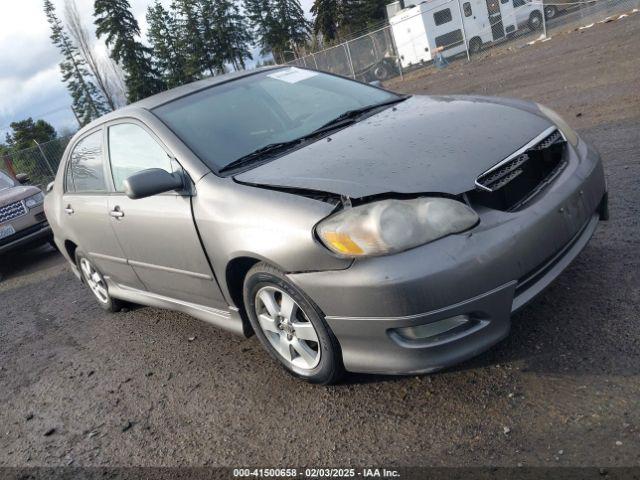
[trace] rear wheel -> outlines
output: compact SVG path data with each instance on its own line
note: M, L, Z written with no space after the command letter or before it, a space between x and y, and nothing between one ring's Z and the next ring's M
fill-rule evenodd
M469 53L472 54L479 54L482 49L483 44L482 41L479 37L475 37L470 40L469 45Z
M540 29L542 25L542 16L539 11L536 11L532 12L529 18L528 25L530 30L535 31Z
M122 301L112 298L108 291L108 287L103 275L84 253L76 250L75 256L77 265L81 273L83 281L89 288L100 307L107 311L114 312L120 311L124 305Z
M286 276L279 270L265 263L257 263L247 274L244 284L244 298L245 308L253 328L259 340L267 350L289 373L313 383L328 384L336 382L343 374L340 348L337 340L324 320L324 316L311 300L287 280Z
M558 12L557 7L553 5L545 5L544 8L544 14L546 19L550 19L556 17Z

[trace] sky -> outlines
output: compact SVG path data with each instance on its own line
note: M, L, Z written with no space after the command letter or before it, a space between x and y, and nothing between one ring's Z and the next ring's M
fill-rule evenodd
M4 142L5 133L9 131L9 125L12 121L21 120L31 116L35 119L42 118L49 122L61 133L73 131L78 127L70 108L71 100L62 81L58 65L61 59L59 52L51 43L49 38L50 30L44 14L42 0L0 0L0 142ZM131 7L141 27L142 33L145 39L147 26L145 18L147 8L154 0L130 0ZM90 33L94 31L92 14L93 8L93 0L75 0L81 16ZM95 40L95 50L98 55L107 55L107 50L103 43ZM64 17L64 0L53 0L60 18ZM308 13L313 0L302 0L303 9ZM165 5L171 0L162 0Z

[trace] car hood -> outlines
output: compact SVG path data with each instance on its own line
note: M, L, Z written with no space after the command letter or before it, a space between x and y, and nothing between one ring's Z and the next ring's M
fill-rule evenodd
M0 206L4 206L11 203L21 200L35 194L39 193L41 190L35 187L31 186L17 186L0 190Z
M517 100L461 96L439 97L415 96L318 141L281 157L235 176L236 181L256 185L321 191L357 198L386 193L443 193L457 195L474 188L474 182L479 175L529 142L553 124L542 115L534 104Z

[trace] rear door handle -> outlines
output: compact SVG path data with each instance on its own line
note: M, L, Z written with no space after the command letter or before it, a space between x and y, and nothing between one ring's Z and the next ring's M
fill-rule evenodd
M72 215L74 213L74 209L70 206L72 205L68 205L64 210L68 215Z
M116 206L113 210L109 212L109 215L115 218L121 218L125 215L123 211L121 211L120 207Z

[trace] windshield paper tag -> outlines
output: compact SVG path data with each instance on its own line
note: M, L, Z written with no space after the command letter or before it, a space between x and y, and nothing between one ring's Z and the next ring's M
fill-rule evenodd
M308 70L304 70L292 67L287 69L277 71L267 76L274 79L279 80L292 84L294 84L307 79L318 75L317 72L310 71Z

